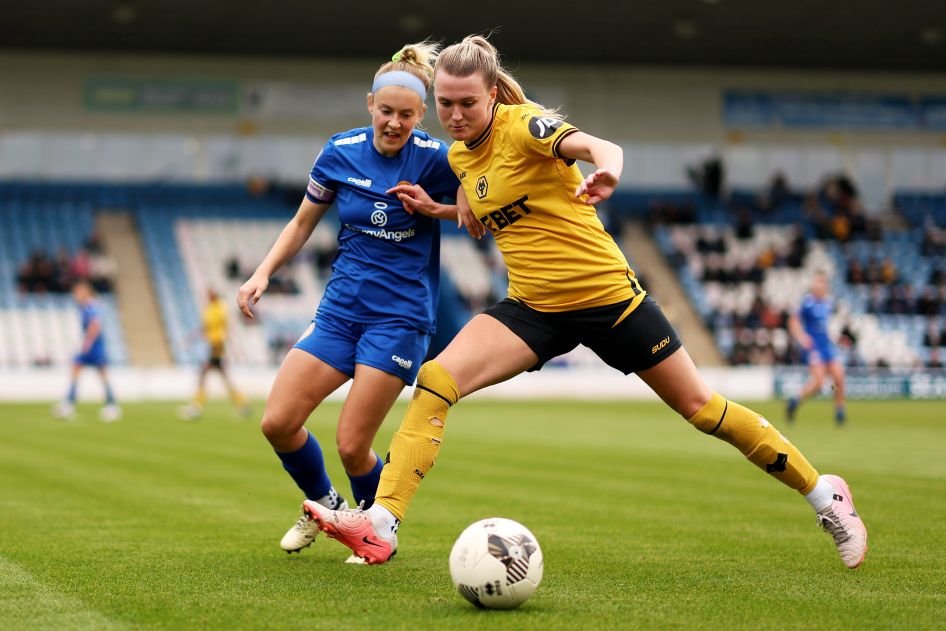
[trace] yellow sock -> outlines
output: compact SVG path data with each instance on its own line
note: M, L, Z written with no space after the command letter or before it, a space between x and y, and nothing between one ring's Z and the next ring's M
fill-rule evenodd
M459 398L459 390L452 376L436 361L429 361L420 368L412 400L400 427L394 436L383 468L375 502L392 512L398 519L402 519L421 481L431 469L441 446L446 418L449 409Z
M206 390L202 387L198 389L193 402L195 406L199 408L203 408L206 402Z
M783 483L803 494L809 493L817 484L818 473L799 450L795 447L760 415L736 403L727 400L715 392L709 402L688 421L703 433L717 437L733 445L743 453L747 459Z
M246 399L240 390L232 389L229 393L232 402L236 407L241 408L246 404Z

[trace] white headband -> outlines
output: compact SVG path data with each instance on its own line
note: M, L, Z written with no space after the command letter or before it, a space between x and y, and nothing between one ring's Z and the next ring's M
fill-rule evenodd
M392 86L404 87L410 89L419 95L424 102L427 94L426 88L421 80L409 72L403 71L389 71L377 76L374 80L372 87L372 93L376 92L383 87Z

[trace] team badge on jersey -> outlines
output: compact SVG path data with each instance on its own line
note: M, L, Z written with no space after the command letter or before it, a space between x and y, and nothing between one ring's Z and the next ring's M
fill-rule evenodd
M562 119L551 117L543 117L535 116L530 119L528 126L531 134L535 139L544 139L549 137L559 128L565 123Z
M480 177L477 181L476 186L476 192L478 199L484 199L488 192L488 182L485 175Z

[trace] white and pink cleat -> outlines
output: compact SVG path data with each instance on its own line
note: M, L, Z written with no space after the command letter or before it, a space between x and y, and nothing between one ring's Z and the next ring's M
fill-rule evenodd
M310 500L305 500L302 505L304 513L330 538L335 539L350 549L355 557L363 559L366 564L383 564L396 554L397 547L397 524L396 519L393 526L385 527L381 524L376 524L372 518L371 512L359 509L351 510L332 510Z
M854 507L852 497L847 483L840 477L833 475L824 475L823 478L830 482L834 490L832 505L817 514L817 519L822 528L832 536L842 560L847 567L851 569L857 568L863 561L866 555L868 534L866 527Z

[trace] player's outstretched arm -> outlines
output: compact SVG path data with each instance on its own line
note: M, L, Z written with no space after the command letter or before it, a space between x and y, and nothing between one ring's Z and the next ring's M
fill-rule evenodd
M330 203L318 204L304 198L294 218L287 224L262 262L250 278L239 289L237 299L238 307L247 318L254 318L251 306L256 304L268 287L270 277L288 261L298 253L330 206Z
M457 188L457 205L440 204L434 201L419 184L412 184L402 183L390 189L385 193L396 195L408 213L416 212L433 218L457 220L459 226L465 227L469 234L475 238L479 238L485 233L485 227L477 221L463 191L462 186Z
M596 171L587 176L575 191L576 198L587 195L586 203L595 204L611 197L619 181L623 168L623 150L617 145L606 140L581 132L575 132L563 138L558 149L559 155L570 159L590 162L597 167Z

